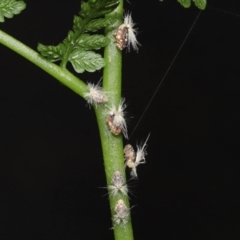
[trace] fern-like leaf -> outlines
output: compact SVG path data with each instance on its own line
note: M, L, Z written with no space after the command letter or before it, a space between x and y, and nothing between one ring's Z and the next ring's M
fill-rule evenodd
M81 6L81 10L79 13L80 16L84 18L91 17L91 18L95 18L100 17L111 12L118 6L119 2L119 0L90 0L86 2L84 1L83 0Z
M39 43L37 48L41 55L45 57L52 62L59 61L57 60L62 60L63 55L64 51L65 53L66 47L63 43L61 43L57 46L47 46L40 44Z
M205 9L207 4L207 0L193 0L193 1L198 8L202 10L204 10Z
M119 0L87 0L81 2L81 11L79 12L79 16L74 16L73 25L73 29L69 31L67 36L62 43L56 46L47 46L40 44L38 45L38 49L42 55L51 61L56 61L61 60L61 66L66 68L67 62L71 62L76 72L81 73L85 71L93 72L100 69L105 65L104 60L101 55L92 51L93 50L98 50L106 46L111 41L103 35L95 34L90 35L89 32L94 32L99 30L102 28L113 25L116 21L116 17L109 17L104 15L109 13L115 9L119 5Z
M0 22L4 22L5 21L4 17L8 18L12 18L13 16L18 14L23 10L26 8L26 4L22 1L14 0L1 0L0 3Z
M106 28L105 27L113 25L116 21L117 20L116 16L114 19L114 17L110 17L108 18L101 18L90 21L86 26L85 31L88 31L93 32L97 31L102 28Z
M181 0L177 0L183 7L188 8L191 6L191 1L193 1L195 4L195 6L202 10L204 10L205 9L207 4L207 0Z
M86 50L92 50L92 49L96 50L101 48L107 46L107 45L110 41L109 39L102 35L97 35L82 34L78 40L76 42L78 47L83 49Z
M191 0L177 0L183 7L188 8L191 6Z
M74 32L78 32L81 28L83 24L83 19L82 18L78 16L74 16L73 25L73 30Z
M96 53L92 51L83 51L78 49L74 51L73 51L71 55L70 54L70 59L69 59L73 66L75 71L79 73L83 73L85 70L89 72L93 72L100 69L105 66L105 64L104 60L101 55Z

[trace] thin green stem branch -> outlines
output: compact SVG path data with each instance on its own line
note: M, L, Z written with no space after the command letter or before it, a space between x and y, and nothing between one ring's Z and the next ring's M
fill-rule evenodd
M84 93L88 92L88 89L86 84L82 81L72 74L67 70L58 66L57 65L46 60L38 53L6 33L0 30L0 43L11 49L22 56L36 65L48 73L79 95L83 97Z
M122 80L122 52L116 48L115 40L113 36L113 31L122 23L123 9L123 1L121 0L119 5L117 9L113 12L108 15L118 16L118 21L115 26L112 26L107 29L106 30L107 35L111 41L109 45L105 49L104 55L106 66L105 64L103 79L103 87L104 91L108 93L109 99L108 104L118 106L121 100ZM122 135L114 136L109 130L107 126L106 121L107 115L101 107L97 107L95 110L97 118L102 146L104 162L107 184L110 186L113 175L116 171L120 171L126 181L125 169L123 155L123 144ZM115 224L113 221L113 228L115 240L133 240L133 231L132 227L131 218L129 217L127 224ZM123 200L127 207L129 207L129 200L127 197L120 194L120 196L109 196L110 205L112 217L116 214L114 210L116 203L119 199Z

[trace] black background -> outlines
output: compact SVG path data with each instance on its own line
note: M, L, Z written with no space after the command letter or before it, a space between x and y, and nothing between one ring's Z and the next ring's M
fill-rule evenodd
M201 13L177 58L130 139L131 144L143 141L151 131L148 147L147 163L138 168L139 181L130 183L133 194L131 201L135 206L132 210L132 215L135 239L192 240L213 239L240 239L240 209L239 205L240 167L239 129L240 115L240 9L238 0L216 0L209 2L206 10ZM0 141L0 237L5 240L52 239L113 239L106 189L100 188L106 186L98 131L93 110L89 110L84 101L46 73L0 44ZM126 3L125 10L130 10L139 30L138 39L141 45L139 52L124 53L123 62L123 94L128 104L129 134L131 134L200 11L195 7L186 10L178 4L176 0L165 0L161 2L154 0L130 0L131 4ZM79 1L35 0L26 0L27 8L19 15L1 24L0 28L36 50L38 42L48 45L55 45L64 39L72 24L73 15L79 12ZM91 74L78 75L87 82L99 82L102 72Z

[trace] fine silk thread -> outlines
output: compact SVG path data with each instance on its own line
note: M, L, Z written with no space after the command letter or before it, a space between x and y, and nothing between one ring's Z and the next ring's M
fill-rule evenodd
M160 87L164 81L167 75L175 61L180 52L189 36L199 17L202 11L199 11L199 12L190 28L186 36L183 41L174 57L169 66L163 77L160 81L150 100L149 101L142 114L134 128L131 134L130 135L129 140L137 128L142 119L146 112L152 102L158 91Z

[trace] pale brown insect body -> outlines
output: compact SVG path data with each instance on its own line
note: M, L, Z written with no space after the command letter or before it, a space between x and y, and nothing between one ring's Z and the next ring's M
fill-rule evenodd
M124 25L121 25L114 33L114 34L116 41L116 46L121 50L122 50L127 46L128 42L128 27Z
M124 17L124 19L123 24L118 27L118 28L114 33L114 34L116 41L116 47L121 50L122 50L127 47L128 49L129 52L130 50L130 45L132 46L134 50L138 51L138 45L140 45L136 38L137 33L137 29L135 28L135 24L132 19L131 14L132 13L126 13Z
M100 82L99 82L95 85L91 83L88 83L89 92L85 93L84 92L84 97L87 101L90 106L93 105L97 106L98 104L105 103L108 101L108 98L106 94L105 94L100 86Z
M119 135L120 134L122 130L121 127L115 125L114 122L114 115L111 115L107 117L106 122L108 126L110 131L115 135Z
M123 149L125 164L130 168L134 168L135 164L136 154L132 146L133 145L128 144L124 147L124 151Z
M137 166L141 164L145 164L146 162L145 157L147 154L146 150L148 138L149 138L150 134L149 134L143 145L137 145L137 150L136 154L133 148L130 144L126 145L123 151L124 153L124 155L125 165L131 168L131 176L136 179L137 179Z
M125 138L128 138L127 130L127 126L125 118L125 112L126 104L124 103L124 99L122 99L118 106L113 105L108 108L107 116L106 121L107 125L110 130L114 135L118 135L122 132Z
M108 190L109 190L111 195L116 196L120 193L121 193L126 196L127 196L128 190L127 186L124 181L124 179L122 175L119 171L116 171L113 176L111 183L112 184L108 186Z
M116 213L113 218L114 222L117 224L126 224L128 222L129 212L130 211L125 204L123 200L119 199L121 200L118 200L114 209L115 213Z

